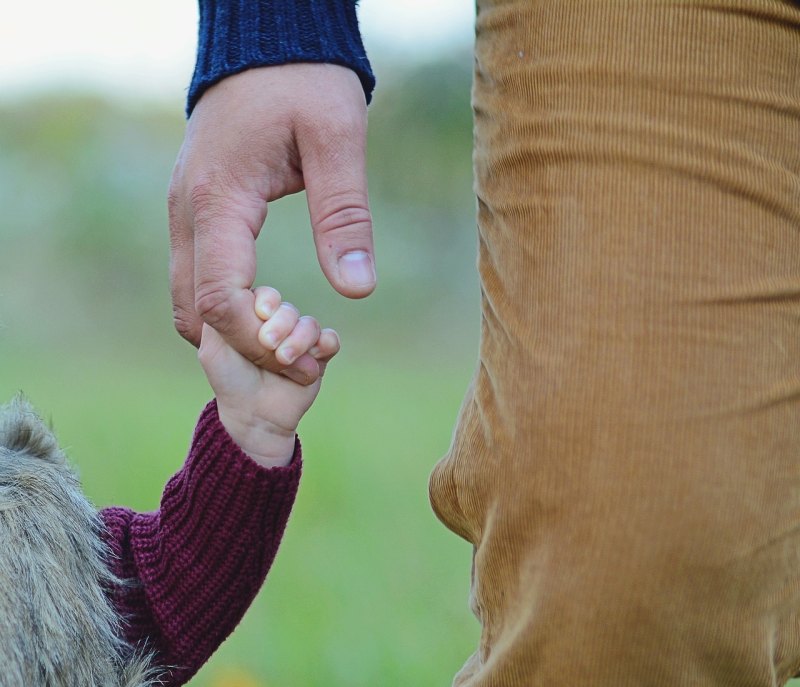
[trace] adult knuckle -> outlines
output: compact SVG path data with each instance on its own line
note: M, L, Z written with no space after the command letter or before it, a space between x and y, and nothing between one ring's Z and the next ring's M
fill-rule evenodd
M372 220L371 213L368 207L360 201L351 199L346 196L332 199L323 210L318 219L316 225L318 233L323 236L332 233L342 233L343 230L347 230L351 233L360 235L366 232L370 232L372 227Z
M228 195L225 187L218 179L210 178L205 178L192 184L187 195L187 205L195 220L209 220L218 219L223 215Z
M205 322L216 329L224 329L229 322L231 316L232 306L228 290L221 286L214 284L198 287L195 299L195 309L198 316Z
M188 193L188 202L190 207L194 210L204 210L217 204L220 196L217 184L209 180L203 180L197 182L192 185Z
M298 138L305 142L306 146L315 150L315 154L325 161L329 166L338 166L345 168L355 163L363 153L366 136L366 121L360 117L355 116L351 113L333 110L325 113L313 113L299 124L297 132Z
M365 130L365 114L359 111L354 111L349 107L338 106L334 104L321 112L316 106L304 109L297 113L296 121L300 130L322 140L348 138Z
M335 113L321 122L320 132L327 140L338 141L351 138L355 135L360 135L363 129L363 124L360 117L356 117L346 113Z
M167 196L167 207L169 220L171 224L178 218L182 211L183 199L182 194L177 185L173 183L171 183L168 189Z

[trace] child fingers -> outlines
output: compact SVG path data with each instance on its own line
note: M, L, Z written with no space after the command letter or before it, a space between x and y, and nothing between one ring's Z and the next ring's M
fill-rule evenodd
M319 362L327 362L340 351L340 341L337 332L329 328L321 330L319 338L315 345L308 352Z
M281 295L276 289L266 286L259 286L253 290L255 297L255 310L259 318L266 321L277 311L281 304Z
M299 318L299 313L295 307L289 303L281 303L274 313L261 327L258 334L258 338L261 344L270 350L276 350L286 337L291 334L298 322Z
M281 362L288 365L292 363L301 355L307 352L318 340L320 336L320 328L315 318L308 316L304 316L299 318L296 325L293 330L282 342L276 351L276 358Z

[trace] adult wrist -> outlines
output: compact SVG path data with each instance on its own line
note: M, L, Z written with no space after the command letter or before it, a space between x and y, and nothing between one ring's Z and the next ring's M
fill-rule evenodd
M199 0L200 15L197 60L187 100L187 115L191 112L205 90L223 78L250 68L299 62L333 63L350 68L357 74L369 103L375 81L358 28L355 0L253 0L244 4L234 0Z

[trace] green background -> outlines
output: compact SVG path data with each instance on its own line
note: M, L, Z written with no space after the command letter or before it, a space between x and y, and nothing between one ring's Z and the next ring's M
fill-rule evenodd
M437 523L427 500L427 478L435 462L446 452L460 402L474 368L478 342L479 296L475 267L474 199L471 189L470 53L406 71L392 64L379 65L380 87L370 111L369 170L380 284L371 298L353 303L334 294L316 265L303 196L274 203L259 245L259 279L340 333L344 350L329 368L320 398L301 425L305 456L304 478L283 544L263 591L238 629L191 684L197 687L376 687L446 685L477 645L479 627L468 611L471 547ZM196 418L211 394L193 352L173 331L167 283L166 186L184 128L179 102L169 107L106 101L90 94L51 93L0 104L0 400L22 389L52 422L96 505L122 504L141 510L155 509L165 480L181 465Z
M471 548L438 523L427 500L427 478L434 464L447 450L456 414L475 365L479 317L470 162L469 54L465 53L450 61L406 71L387 65L380 71L385 82L370 110L369 166L380 284L372 298L356 302L336 296L318 270L303 195L273 204L259 244L259 282L274 285L292 302L339 331L344 348L329 370L319 399L300 426L306 460L301 488L280 552L259 598L240 626L191 684L200 687L261 687L446 685L477 644L478 625L467 610ZM211 394L193 351L173 331L167 281L166 186L185 126L180 108L107 101L91 94L51 93L0 104L0 400L22 389L51 422L96 505L122 504L140 510L156 509L164 482L182 463L197 415Z

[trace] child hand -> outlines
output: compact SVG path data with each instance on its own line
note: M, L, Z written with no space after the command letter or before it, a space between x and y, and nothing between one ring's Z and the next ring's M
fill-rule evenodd
M320 377L305 387L284 376L260 368L239 354L210 326L204 324L198 357L216 396L220 420L235 442L254 460L268 467L288 464L294 452L295 431L300 420L317 396L326 364L339 350L339 337L333 329L321 329L313 317L301 316L293 305L281 302L280 294L270 287L255 288L255 313L264 321L258 335L261 344L276 352L276 358L288 366L303 354L309 354L319 362Z

